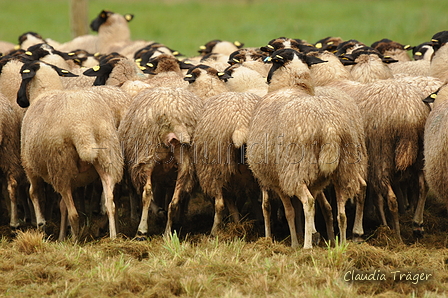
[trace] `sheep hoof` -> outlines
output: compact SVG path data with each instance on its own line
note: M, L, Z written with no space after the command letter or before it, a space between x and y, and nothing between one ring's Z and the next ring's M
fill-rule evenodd
M316 232L317 233L313 233L312 238L313 247L314 246L318 246L320 242L321 238L321 237L320 233Z
M140 231L138 231L136 236L135 236L134 240L139 241L146 241L147 239L147 234Z
M424 234L424 231L423 224L413 223L413 236L418 239L419 239L423 238Z
M361 234L357 234L355 233L354 232L352 241L355 243L361 243L365 242L364 239L363 239Z

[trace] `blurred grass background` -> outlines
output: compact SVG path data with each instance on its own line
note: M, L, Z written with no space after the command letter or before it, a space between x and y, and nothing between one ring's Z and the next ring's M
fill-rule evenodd
M444 0L308 0L295 1L289 0L266 1L262 0L140 0L89 0L89 20L94 19L104 8L120 14L133 13L135 18L129 23L133 38L160 42L188 56L196 55L199 46L213 39L219 39L233 41L238 40L250 48L264 45L270 40L281 36L304 39L312 43L328 36L339 36L344 39L356 39L368 44L383 38L388 38L404 44L416 45L430 40L434 33L448 29L448 1ZM16 43L19 35L28 31L33 31L59 42L66 42L72 38L70 28L70 0L17 0L13 1L2 1L2 7L0 11L0 40Z

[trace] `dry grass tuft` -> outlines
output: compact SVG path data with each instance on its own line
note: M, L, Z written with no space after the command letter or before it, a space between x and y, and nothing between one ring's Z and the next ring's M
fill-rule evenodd
M16 237L13 242L15 248L20 252L27 254L39 253L45 250L45 236L44 232L39 231L35 230L29 230L27 231L18 231Z

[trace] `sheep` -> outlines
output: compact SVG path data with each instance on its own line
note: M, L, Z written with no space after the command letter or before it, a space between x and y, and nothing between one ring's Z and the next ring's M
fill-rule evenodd
M446 43L448 39L448 31L442 31L437 33L433 36L431 41L433 45L434 53L430 64L429 75L437 78L447 83L448 78L447 71L447 63L446 63L448 52L448 46Z
M411 50L411 46L409 45L403 45L397 42L393 41L389 39L383 39L372 43L371 47L377 50L384 56L388 56L392 58L393 59L404 62L405 61L411 61L411 59L406 51Z
M332 53L325 50L323 51L308 53L308 55L316 57L327 62L311 65L310 72L315 88L315 94L318 95L330 96L346 103L347 106L351 106L353 111L360 116L360 112L357 107L355 99L350 94L354 92L359 88L362 88L363 84L352 80L351 72L342 64L341 60ZM353 229L354 240L358 241L364 233L363 228L363 211L367 184L366 183L366 176L367 158L363 158L360 162L364 168L364 171L360 173L359 178L361 189L356 199L356 212ZM367 155L364 141L360 141L358 148L363 157ZM355 128L363 133L363 126Z
M269 72L269 68L267 64L263 62L267 57L267 55L259 49L252 49L244 48L239 50L232 53L228 58L228 63L231 65L237 64L241 64L246 67L256 71L262 76L266 78Z
M315 44L314 42L314 47L320 51L325 51L334 52L337 50L337 46L344 41L343 40L343 39L339 37L330 37L332 36L318 40Z
M185 88L158 87L145 89L139 92L133 99L128 111L119 128L119 135L122 142L126 168L134 187L141 196L143 204L141 218L138 228L136 239L144 239L148 232L148 212L153 196L154 186L163 187L164 183L175 188L168 211L165 235L171 234L173 218L177 214L181 197L193 188L193 166L190 146L196 124L202 109L202 100Z
M22 115L16 112L12 103L4 95L0 94L0 169L3 175L5 181L10 202L10 228L17 228L20 224L18 216L17 204L18 194L18 187L24 184L25 180L25 173L21 165L20 152L20 132L22 117Z
M257 184L247 166L244 156L245 146L250 118L253 110L260 97L252 93L230 92L225 92L212 97L208 98L204 105L203 112L198 120L193 139L193 143L195 155L195 168L197 177L202 190L207 195L214 199L215 209L214 221L211 234L216 235L223 220L223 213L225 204L230 212L234 221L238 223L240 219L238 210L235 206L234 198L226 198L225 192L230 193L234 196L239 193L246 193L250 197L257 193Z
M188 83L184 79L184 77L181 68L186 69L193 67L193 65L184 63L180 61L170 54L162 54L160 55L148 60L143 60L140 62L143 72L151 75L145 82L151 87L187 87Z
M290 197L295 196L302 202L305 215L305 231L304 248L312 248L312 234L314 229L314 198L330 181L334 183L338 200L338 220L342 241L346 240L346 228L345 203L348 198L357 194L360 188L357 149L343 147L358 144L364 136L354 128L359 127L359 118L342 102L326 96L315 96L308 65L324 62L316 57L306 56L291 49L285 49L272 53L273 65L268 77L269 91L262 99L255 111L249 128L247 156L249 165L260 184L263 196L263 214L268 222L267 198L267 189L274 190L283 202L291 236L291 246L298 247L298 242L294 220L294 212ZM291 150L291 145L304 147L299 150ZM269 233L269 226L264 229ZM333 119L329 124L327 119Z
M347 60L340 60L354 63L349 59L357 55L357 51L363 52L362 63L356 65L358 73L362 73L369 83L356 85L346 80L333 81L332 86L338 86L351 95L359 105L364 124L366 136L367 154L369 158L368 177L367 182L377 197L377 206L383 224L387 226L387 222L382 205L383 197L387 198L392 215L397 237L401 239L399 227L398 208L404 205L404 198L399 192L403 186L418 188L413 190L417 198L417 206L424 206L427 189L424 182L422 168L422 140L423 124L427 115L427 108L421 102L421 98L425 97L424 90L432 90L437 84L431 87L431 79L422 80L428 86L418 87L416 83L419 77L406 81L406 79L379 79L377 74L386 73L377 53L358 48L351 55L343 55ZM414 216L414 227L421 226L423 219L422 208L416 208ZM314 77L318 78L320 82L330 81L329 76L333 71L317 71ZM416 235L421 233L415 229ZM312 67L319 68L319 64ZM395 110L390 109L391 104ZM394 110L400 111L399 115ZM401 187L396 187L401 183Z
M362 83L366 83L373 82L377 80L384 79L393 78L393 74L391 70L386 63L390 63L397 62L397 60L392 59L389 57L385 57L376 50L370 47L361 47L354 50L349 54L344 55L343 57L348 58L357 64L352 65L350 71L354 80Z
M420 60L425 60L429 61L431 60L434 53L433 44L432 42L424 42L416 46L412 47L413 58L415 61Z
M430 103L434 103L425 125L424 137L424 169L425 177L429 187L434 193L437 199L446 204L448 209L448 191L446 182L448 177L446 177L447 160L447 121L448 101L446 100L448 95L448 89L445 85L435 93L425 99L425 102Z
M6 55L13 51L15 48L15 44L5 41L0 41L0 57L1 55L1 54Z
M255 94L259 96L263 96L267 93L268 87L266 80L261 74L254 70L243 65L238 63L230 66L223 71L232 77L227 80L226 84L230 91L237 92L250 92Z
M228 92L229 90L228 86L220 82L223 80L227 80L230 76L224 72L220 72L214 68L203 64L199 64L189 69L187 73L183 79L190 83L186 89L192 92L205 101L208 98L223 92Z
M123 169L123 159L114 118L111 111L100 95L90 90L63 90L62 84L57 75L73 75L69 72L38 61L34 61L28 64L24 64L20 72L22 76L22 83L17 96L17 103L27 110L23 119L21 131L21 159L27 177L30 183L29 193L35 210L37 225L42 230L45 226L46 222L41 210L40 203L41 199L39 194L43 181L49 183L63 197L60 204L61 216L59 240L65 239L67 223L67 212L73 235L76 240L80 238L79 216L73 202L72 191L77 187L86 185L92 182L99 176L102 184L109 224L110 237L114 239L117 235L115 220L115 208L113 200L113 191L115 184L121 180Z
M222 54L228 56L233 52L243 47L245 45L244 44L237 41L233 42L233 43L228 41L218 40L213 40L208 42L204 45L200 46L199 52L201 56L204 56L211 53L217 53Z

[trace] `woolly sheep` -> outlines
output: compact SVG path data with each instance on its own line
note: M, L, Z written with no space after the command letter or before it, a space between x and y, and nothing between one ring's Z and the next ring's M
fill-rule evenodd
M429 75L437 78L443 81L443 82L447 82L448 78L448 68L446 63L448 54L448 46L446 43L448 40L448 31L442 31L435 34L434 35L431 40L433 44L434 53L430 64Z
M190 146L197 120L201 112L202 106L202 100L184 88L157 87L143 90L135 96L124 119L119 128L119 135L123 145L123 149L127 171L134 187L141 196L143 204L141 218L137 233L138 239L146 237L148 230L148 215L149 207L153 198L153 193L156 186L163 187L163 184L170 184L175 188L169 208L165 234L171 233L173 218L178 213L180 200L184 194L190 192L193 186L193 164Z
M427 119L425 127L424 150L424 156L425 162L424 167L425 177L430 189L440 201L445 203L448 209L448 193L446 172L447 164L447 123L448 101L446 100L448 97L448 89L445 85L425 100L427 102L434 102L433 107ZM435 100L433 99L437 96Z
M231 92L225 92L207 99L204 105L203 112L198 120L193 141L195 156L195 170L200 185L205 194L214 199L215 209L214 221L211 234L216 235L223 219L223 212L226 204L235 222L239 222L240 218L233 197L239 193L248 193L248 198L257 193L257 185L245 162L244 153L249 123L254 108L259 99L257 95L251 93ZM233 198L226 198L225 192L230 193ZM243 184L237 182L245 181Z
M226 84L222 84L221 80L227 80L230 76L224 72L220 72L214 68L206 65L199 64L189 69L187 73L183 79L190 83L186 89L192 92L205 101L206 99L221 93L223 92L227 92L230 90Z
M362 63L356 65L358 73L362 73L364 78L372 83L354 85L346 80L335 81L332 86L337 86L352 96L360 106L361 115L364 119L367 149L367 154L369 158L369 172L367 182L377 197L377 206L383 224L387 224L382 204L383 197L388 199L389 209L393 207L392 215L397 236L400 237L398 210L404 203L405 198L399 192L403 186L411 187L416 198L417 206L424 206L426 188L424 184L421 168L422 123L427 115L426 107L421 103L421 98L425 96L424 90L432 90L431 79L423 80L419 84L425 82L426 86L417 87L417 78L406 81L406 79L382 79L377 74L385 73L385 67L379 59L378 54L373 51L366 51L361 48L348 55L342 56L350 60L361 51ZM414 216L415 226L421 226L423 219L423 208L416 208ZM324 82L332 71L320 71L315 75ZM394 167L394 160L402 165ZM396 139L392 138L391 131L396 135ZM400 145L394 145L397 138ZM394 112L394 110L401 111L401 113ZM394 106L393 111L389 106ZM318 68L319 64L313 67Z
M384 56L388 56L392 58L393 59L400 61L411 61L411 59L406 51L411 50L411 46L409 45L404 45L395 41L393 41L389 39L383 39L372 43L371 47L377 50Z
M22 167L20 157L20 132L22 117L21 119L21 114L17 113L12 104L6 97L0 94L0 169L3 175L2 176L5 181L10 202L10 225L13 229L19 227L19 222L17 206L18 192L18 187L24 184L25 180L25 173Z
M109 221L109 230L111 239L116 237L115 210L113 199L113 191L115 184L121 180L123 168L123 160L119 141L112 113L99 94L91 91L77 90L62 90L62 84L58 78L55 70L61 75L70 75L70 73L37 61L23 66L21 72L23 81L17 97L18 104L22 107L28 107L22 123L21 136L21 151L22 163L30 184L30 195L35 211L38 228L44 228L46 222L41 210L39 192L44 181L50 184L63 197L60 204L61 214L61 225L59 239L64 239L66 232L66 219L67 213L74 237L78 239L80 235L79 216L73 202L72 192L74 188L91 183L99 174L103 187L103 193Z
M345 241L346 220L345 211L345 201L359 192L359 186L357 163L349 164L349 160L354 161L356 150L342 150L346 144L357 144L362 138L362 134L354 129L359 118L342 103L332 98L323 96L315 96L308 65L324 62L317 58L303 55L291 49L273 52L273 64L268 79L270 83L268 92L256 109L249 128L248 143L248 163L263 190L263 207L265 208L268 189L275 190L283 202L291 236L291 245L297 248L298 242L294 220L294 210L289 197L296 196L302 202L305 215L305 233L304 248L311 248L314 228L314 205L315 197L330 182L334 183L338 199L338 221L341 234L341 241ZM291 145L308 146L298 150L290 150ZM267 148L262 148L261 144L266 144ZM334 144L334 146L327 146L323 144ZM328 118L333 120L328 123Z
M248 92L253 93L259 96L263 96L267 93L268 87L266 80L261 74L256 71L249 68L243 65L238 63L228 67L223 71L232 77L227 80L226 84L230 91L237 92Z

